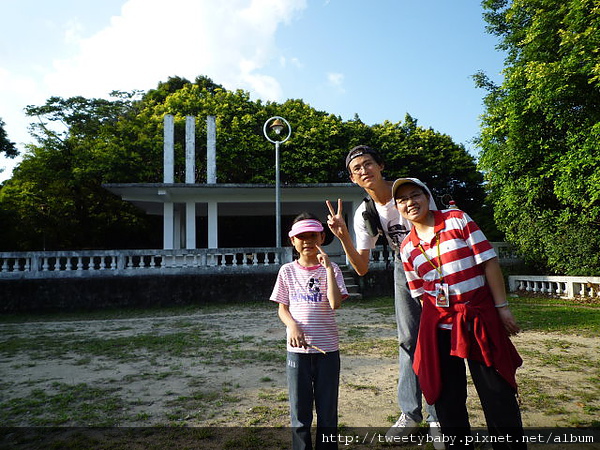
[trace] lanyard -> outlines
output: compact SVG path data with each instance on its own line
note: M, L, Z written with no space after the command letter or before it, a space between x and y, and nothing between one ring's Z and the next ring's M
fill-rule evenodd
M430 264L436 271L439 275L440 279L440 283L443 283L443 274L441 269L442 265L440 251L440 244L439 233L436 233L436 240L437 254L439 266L436 266L428 256L424 250L420 242L418 246L420 250Z

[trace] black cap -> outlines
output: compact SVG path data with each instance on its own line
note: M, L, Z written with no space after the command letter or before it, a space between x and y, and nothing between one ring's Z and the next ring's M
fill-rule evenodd
M346 160L346 168L348 168L351 161L357 157L362 156L368 154L372 155L374 160L379 164L381 164L382 160L381 156L378 151L375 150L368 146L364 145L358 145L351 149L347 155Z

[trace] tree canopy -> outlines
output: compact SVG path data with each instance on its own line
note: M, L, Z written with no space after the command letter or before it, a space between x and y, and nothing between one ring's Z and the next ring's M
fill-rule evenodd
M566 275L600 275L600 8L595 0L484 0L483 4L489 31L500 38L500 48L507 53L502 86L496 86L483 74L477 74L475 78L479 86L487 90L480 142L481 151L479 165L484 172L497 225L518 248L523 256L547 270Z
M6 157L13 158L18 155L18 151L16 147L15 148L15 143L10 141L4 128L6 123L0 118L0 154L3 153Z
M485 222L484 192L474 158L448 136L417 125L417 120L408 115L403 122L366 125L357 117L349 121L313 108L299 99L290 99L282 103L252 101L246 91L229 91L206 77L199 77L193 82L174 76L148 92L113 92L111 100L76 97L69 98L51 97L43 106L28 106L27 113L39 120L32 125L32 134L36 140L0 191L0 214L5 215L4 231L0 239L0 248L6 250L105 248L149 248L161 246L161 224L102 188L103 183L140 183L163 182L163 119L166 113L175 116L176 140L175 182L183 182L185 116L197 116L196 137L196 182L206 183L206 116L214 115L217 122L217 182L222 183L275 183L273 145L263 137L262 127L265 121L275 115L285 117L293 127L292 137L281 146L281 182L285 184L349 182L344 163L346 153L354 145L367 144L380 149L385 157L387 177L416 176L428 183L438 198L445 194L452 195L459 205Z

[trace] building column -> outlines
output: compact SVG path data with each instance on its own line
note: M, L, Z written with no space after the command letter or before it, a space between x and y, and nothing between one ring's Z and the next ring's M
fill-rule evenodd
M214 249L219 248L218 243L218 204L215 202L208 202L208 248Z
M196 206L195 202L186 202L186 236L185 234L186 249L196 249Z
M174 207L173 226L174 230L173 243L173 249L182 249L182 240L185 235L185 231L182 229L185 225L185 221L182 220L182 210L181 205Z
M163 207L163 249L174 249L174 206L173 202L164 202Z

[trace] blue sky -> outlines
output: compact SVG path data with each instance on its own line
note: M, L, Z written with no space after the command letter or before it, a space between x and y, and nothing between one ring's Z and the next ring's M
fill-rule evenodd
M447 134L476 154L472 139L478 132L484 92L476 88L471 76L481 69L497 82L501 82L504 55L496 49L497 39L486 33L480 2L474 0L54 0L0 0L4 23L0 31L0 114L9 137L22 151L30 140L23 108L30 104L41 105L51 96L107 97L111 90L150 90L170 76L181 76L192 80L199 75L205 75L229 89L242 89L250 92L251 98L281 102L291 98L300 98L313 107L349 120L356 114L367 124L403 121L406 112L417 119L419 125ZM0 157L0 181L9 178L14 162Z

